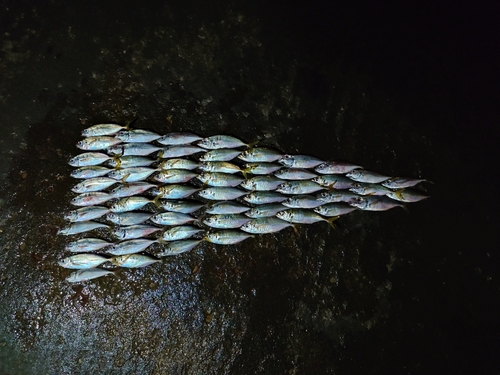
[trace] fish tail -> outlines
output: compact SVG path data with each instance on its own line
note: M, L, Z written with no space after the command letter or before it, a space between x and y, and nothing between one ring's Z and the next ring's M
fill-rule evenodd
M130 173L126 174L121 180L121 182L125 184L127 183L127 179L130 175Z
M241 172L246 180L247 178L248 180L248 174L247 176L248 170L250 168L246 168L242 170L241 171Z
M401 204L401 205L400 207L404 209L408 214L412 214L411 213L408 208L406 204Z
M156 207L161 208L160 205L159 200L162 196L161 191L155 198L154 196L153 203L154 203Z
M262 139L259 139L253 142L248 144L247 146L250 150L251 149L258 144L261 140Z
M113 159L116 163L115 169L120 169L121 167L121 160L119 156L120 155L117 155L113 156Z
M339 216L336 216L326 219L327 223L334 229L336 229L335 225L332 223L335 221L339 218Z
M125 126L125 129L128 129L126 130L130 129L130 126L137 121L138 118L137 117L132 120L127 122Z

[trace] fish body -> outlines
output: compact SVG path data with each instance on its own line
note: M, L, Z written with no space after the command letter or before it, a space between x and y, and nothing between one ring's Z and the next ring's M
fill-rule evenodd
M200 189L192 186L180 185L175 184L173 185L167 185L157 188L151 190L152 194L156 196L160 196L161 198L168 199L182 199L187 197L200 190Z
M175 169L192 170L193 170L199 167L199 163L192 161L188 159L176 158L172 159L170 159L162 161L159 165L158 167L163 170Z
M325 189L322 186L312 181L303 180L301 181L288 181L281 184L277 187L276 191L285 194L291 194L295 195L298 194L308 194Z
M250 179L244 181L239 185L245 189L255 191L271 191L275 190L279 185L283 183L282 179L272 176L257 176Z
M200 197L210 200L231 200L236 199L248 193L247 192L237 188L229 187L210 187L200 191L199 194Z
M292 227L293 224L275 217L264 217L262 218L252 219L241 227L240 229L245 232L253 234L260 234L273 233L278 232L288 227Z
M168 170L164 170L154 176L153 179L159 182L164 183L171 184L180 183L184 183L189 181L199 174L186 170L180 169L170 169Z
M83 193L79 195L71 200L71 204L75 206L89 206L98 205L107 201L114 198L113 196L107 193L101 192L90 192L88 193Z
M321 216L315 212L311 210L305 209L288 209L288 210L277 213L276 217L291 223L304 224L310 224L322 221L328 222L329 224L333 226L332 222L337 218L333 218L327 219Z
M92 254L82 253L83 254L78 254L67 257L57 263L62 267L72 269L86 269L96 267L103 263L108 261L108 258L96 254Z
M347 214L358 209L346 203L329 203L318 207L314 208L314 212L315 212L323 216L330 217L335 217Z
M125 226L141 224L148 220L153 214L141 212L121 212L119 213L110 213L106 215L106 219L116 225Z
M254 163L259 162L259 163L266 162L270 163L276 161L284 156L284 154L278 151L271 149L263 147L254 147L254 148L244 151L237 157L242 160L250 163Z
M104 224L92 221L82 221L78 222L75 222L64 228L59 230L57 234L66 235L73 235L75 234L87 232L98 228L109 228L109 226Z
M161 135L147 130L139 129L134 129L130 130L122 130L115 134L115 138L117 138L124 142L131 143L129 142L144 143L151 142L160 139Z
M204 232L205 230L200 228L187 225L189 226L180 226L172 228L167 230L162 233L161 239L165 241L175 241L190 238L195 235L201 232Z
M358 165L346 162L338 161L327 161L327 162L320 164L315 169L316 172L322 174L344 174L349 172L355 169L362 169L362 167Z
M82 136L85 137L108 136L114 135L115 134L119 131L128 127L116 124L96 124L82 131Z
M197 220L197 219L187 214L180 213L176 212L163 212L165 213L160 213L153 216L150 219L152 222L158 225L165 225L170 226L187 224Z
M379 173L365 170L363 169L356 169L347 173L346 176L352 180L357 182L366 183L380 183L390 178L390 176L383 175Z
M283 201L287 199L287 197L277 192L267 191L255 191L243 197L242 199L249 203L258 205L262 204L273 203L278 203Z
M81 282L86 281L104 276L110 274L114 274L114 272L113 271L97 268L90 268L88 269L84 269L77 271L71 273L66 279L66 281L71 282Z
M237 165L227 162L203 162L205 163L201 163L199 167L202 171L207 172L217 172L233 174L238 172L242 172L242 170Z
M87 179L81 182L74 186L71 190L76 193L82 193L100 191L105 189L117 183L117 180L107 177L97 177L93 178Z
M112 146L107 148L107 152L109 155L122 156L146 156L158 151L162 150L163 148L152 145L148 143L126 143Z
M354 187L349 188L350 191L363 196L368 195L382 196L387 194L391 192L391 190L379 184L366 184L358 183L353 186Z
M132 253L134 254L119 255L112 258L110 260L114 265L125 268L136 268L145 267L152 264L161 261L146 255L138 254Z
M71 252L89 252L99 250L107 247L113 244L112 243L101 239L95 238L83 238L76 241L69 243L64 249Z
M192 213L196 211L204 206L204 204L197 201L185 200L167 200L165 201L160 201L158 205L162 209L171 212L176 212L188 214Z
M108 253L114 255L121 255L132 254L141 252L145 250L154 243L158 242L157 240L139 239L130 240L112 244L106 251Z
M318 200L316 197L308 195L296 195L298 196L293 196L282 202L282 205L291 208L298 208L311 209L315 208L324 204L325 202Z
M306 155L290 155L286 154L277 161L286 167L293 168L314 168L320 164L324 163L324 161L315 157Z
M387 197L402 202L417 202L428 198L430 197L416 190L410 189L400 189L402 190L392 191L388 193L387 192Z
M153 200L151 200L144 197L138 196L132 196L120 199L111 206L110 211L116 213L126 212L140 209L146 205L150 203L157 203Z
M154 168L144 167L129 167L131 168L126 168L112 171L108 173L108 177L116 180L120 180L123 182L135 182L142 181L148 178L152 174L159 170Z
M70 159L68 163L71 166L76 167L95 166L101 164L110 159L113 158L103 153L91 152L83 153L76 156Z
M206 152L205 148L201 148L193 145L182 145L178 146L168 146L162 149L158 155L158 157L163 159L174 158L178 158L191 155L202 152Z
M85 138L81 141L77 142L76 146L82 150L93 151L104 150L110 147L118 144L122 142L120 139L114 137L104 136L93 136Z
M209 151L202 155L199 160L204 162L209 161L229 161L237 157L241 152L242 151L231 149L215 149L210 151Z
M280 203L271 203L259 205L244 213L248 217L252 218L271 217L276 215L276 214L289 208Z
M86 167L82 167L72 171L70 175L71 177L79 179L83 179L99 177L106 175L114 169L112 169L100 166L88 166Z
M251 162L253 163L248 163L244 165L244 167L243 172L247 174L260 175L265 175L273 173L281 169L282 167L281 165L273 163L261 162Z
M284 168L274 173L275 176L283 180L309 180L315 177L317 177L317 175L304 169L294 168Z
M357 184L356 182L344 176L340 175L330 174L332 175L323 175L316 177L310 180L326 188L332 188L338 190L350 189L352 187L356 186Z
M168 243L163 247L163 251L157 255L160 257L176 255L182 253L189 251L196 247L203 240L182 240L178 241L173 241Z
M216 187L234 187L242 183L245 180L241 177L239 177L232 174L219 172L205 172L197 176L197 179L203 183L209 186Z
M332 191L323 192L318 194L317 197L318 200L327 203L331 203L344 202L349 203L352 199L360 197L358 195L349 191L344 191L330 190Z
M118 227L114 228L112 232L114 236L121 240L133 239L145 237L157 231L161 230L161 228L145 225L132 225L134 226Z
M351 199L348 203L352 206L362 210L371 211L385 211L391 209L395 207L405 207L402 203L398 202L387 197L375 196L371 196L359 197Z
M142 167L146 167L151 165L156 161L146 156L127 155L129 156L114 157L107 161L106 165L113 168L121 168Z
M252 219L244 215L240 214L219 214L217 215L211 215L205 218L203 221L204 224L212 228L223 229L234 229L240 227Z
M416 185L422 182L429 182L428 180L424 179L416 179L400 177L394 177L382 182L381 185L385 187L390 189L397 190L415 186Z
M101 217L111 211L108 208L103 206L87 206L76 210L71 211L64 215L65 220L72 222L76 222L92 220Z
M119 198L128 197L141 194L148 190L156 187L156 185L145 182L137 182L131 183L121 185L111 190L109 193L111 195L115 198Z
M161 144L167 146L172 145L186 145L191 143L202 139L203 138L193 133L183 132L174 132L165 135L156 140Z
M241 242L246 239L253 237L253 235L248 234L244 232L237 230L222 230L218 231L212 232L206 234L206 240L215 244L228 245L235 244Z
M208 137L201 140L197 143L197 145L206 149L215 149L230 148L246 147L250 146L237 138L232 136L222 135L216 135L214 136Z
M247 206L237 202L227 201L222 201L213 204L209 206L205 212L209 214L236 214L245 212L251 209L251 208Z

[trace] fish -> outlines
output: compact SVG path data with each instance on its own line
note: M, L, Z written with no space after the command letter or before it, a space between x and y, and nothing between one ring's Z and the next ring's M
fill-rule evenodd
M209 161L229 161L237 157L241 152L242 151L231 149L216 149L209 151L204 154L200 156L199 160L204 162Z
M251 163L260 163L265 162L270 163L276 161L284 156L284 154L278 151L271 149L263 147L257 147L244 151L237 157L241 160Z
M248 233L255 234L260 234L273 233L278 232L288 227L293 227L293 224L275 217L264 217L262 218L252 219L241 227L240 230Z
M111 155L124 157L122 156L146 156L158 151L162 150L163 148L152 145L148 143L126 143L112 146L107 148L107 154Z
M97 268L90 268L88 269L84 269L77 271L71 273L66 279L66 281L71 282L81 282L86 281L104 276L110 274L114 274L114 272L113 271Z
M319 165L314 169L317 173L324 174L344 174L349 172L355 169L362 169L362 166L361 166L347 162L337 161L328 161Z
M297 195L289 198L282 202L281 202L283 206L290 208L299 208L312 209L325 204L325 202L318 200L316 197L308 195Z
M200 190L200 189L192 186L173 184L175 185L167 185L156 188L151 190L152 194L161 198L170 199L182 199L187 197Z
M363 196L368 195L382 196L387 194L391 192L391 190L379 184L368 184L356 183L353 187L349 188L350 191Z
M248 193L247 192L237 188L229 187L209 187L198 192L200 197L210 200L229 200L236 199Z
M117 138L124 142L131 143L129 142L141 143L145 143L154 141L160 138L161 135L147 130L139 129L133 129L131 130L122 130L115 134L115 138Z
M285 194L291 194L295 195L300 194L308 194L325 189L322 186L312 181L303 180L301 181L288 181L281 184L276 188L276 191Z
M158 254L159 257L177 255L191 250L197 246L203 240L181 240L179 241L173 241L166 244L164 246L161 253Z
M146 156L126 155L128 156L122 156L120 157L116 156L107 161L106 164L108 167L117 168L146 167L149 166L157 161Z
M390 189L397 190L415 186L416 185L422 182L430 182L429 180L425 179L416 179L401 177L394 177L382 182L381 185L385 187Z
M267 191L255 191L248 194L242 198L244 200L249 203L258 205L261 204L274 203L278 203L283 201L287 199L287 197L277 192Z
M200 169L205 172L216 172L227 173L232 174L240 172L243 173L243 171L237 165L226 162L204 162L199 165Z
M67 257L59 261L58 265L65 268L74 269L84 269L93 268L98 266L110 260L109 259L100 255L94 254L81 253Z
M256 162L254 163L246 163L244 166L243 173L257 175L265 175L270 174L277 171L282 168L282 166L278 164L272 163L260 162Z
M335 217L339 216L344 215L353 211L357 210L357 208L350 205L346 203L329 203L315 208L314 207L313 211L323 216L331 217Z
M114 213L126 212L140 209L150 203L157 205L158 199L156 198L152 200L139 196L132 196L123 198L114 203L110 208L110 211Z
M211 232L207 233L205 239L212 243L224 245L229 245L238 243L243 241L254 236L238 230L218 230L220 231Z
M368 183L380 183L390 178L390 176L383 175L379 173L365 170L361 169L356 169L347 173L346 176L352 180L357 182Z
M275 176L283 180L309 180L315 177L317 177L317 175L304 169L292 168L284 168L274 173L274 177Z
M197 220L197 219L187 214L180 213L176 212L164 212L152 216L150 219L152 222L158 225L165 225L170 226L187 224Z
M106 215L106 219L116 225L125 226L141 224L148 220L152 215L151 213L137 212L121 212L119 213L110 213Z
M234 229L240 227L246 223L251 220L250 218L241 214L218 214L216 215L211 215L205 218L202 222L206 225L212 228L223 229Z
M205 212L209 214L236 214L245 212L251 209L251 207L242 204L237 202L227 201L222 201L210 205Z
M129 183L121 185L111 190L109 193L111 195L115 198L121 198L128 197L141 194L149 190L149 189L156 188L157 185L146 182L136 182L134 183Z
M371 211L385 211L396 207L400 207L404 208L403 204L387 197L375 196L366 196L364 197L359 197L351 199L348 204L362 210Z
M112 244L106 251L108 253L114 255L124 255L138 253L143 251L153 244L159 242L158 240L140 239L134 239L116 243Z
M315 223L320 221L324 221L334 228L333 221L339 217L333 217L327 219L310 210L306 209L290 209L276 213L276 217L291 223L304 224L310 224Z
M194 212L198 210L204 206L204 204L200 202L196 201L188 200L168 200L164 201L160 201L158 205L161 209L171 212L176 212L189 214Z
M392 191L388 193L387 192L387 197L402 202L417 202L428 198L430 197L424 194L419 191L411 189L400 189L402 190Z
M86 206L79 209L75 210L69 212L64 215L65 220L72 222L78 222L91 220L99 218L105 215L111 211L108 208L103 206Z
M165 135L156 140L157 142L163 145L186 145L202 139L203 138L193 133L183 132L174 132Z
M75 206L88 206L99 205L109 200L113 199L113 196L107 193L101 192L90 192L88 193L83 193L79 195L71 200L71 204Z
M103 163L109 160L114 158L103 153L91 152L83 153L76 156L70 159L68 163L70 166L77 167L95 166Z
M146 167L132 167L130 168L126 168L112 171L108 173L108 177L116 180L120 180L123 182L137 182L142 181L146 179L151 175L157 171L159 171L159 169L150 168Z
M59 230L56 234L65 235L70 235L87 232L98 228L109 228L109 225L107 225L100 223L92 221L78 221L80 222L75 222L64 228Z
M100 177L106 175L110 172L114 170L112 169L100 166L88 166L86 167L82 167L75 170L70 173L70 176L74 178L81 179L85 179L89 178Z
M216 187L234 187L242 183L244 180L242 177L236 176L232 174L219 172L203 172L196 177L197 179L206 185Z
M97 136L93 137L88 137L76 143L77 148L84 150L91 151L105 150L109 147L116 145L122 142L121 140L114 137L104 136Z
M74 241L66 245L65 250L72 252L89 252L99 250L107 247L113 245L113 243L101 239L95 238L84 238Z
M116 134L119 131L128 128L128 124L124 126L117 124L109 124L97 124L85 129L81 133L83 137L108 136Z
M356 182L344 176L332 174L333 175L323 175L316 177L310 180L326 188L332 188L338 190L350 189L352 187L356 186Z
M83 193L99 191L103 190L117 183L117 180L107 177L96 177L94 178L86 179L74 186L71 190L76 193Z
M161 239L165 241L175 241L190 238L195 235L201 232L205 232L205 230L200 228L187 225L189 226L180 226L169 229L164 231L161 236Z
M164 170L157 174L153 178L154 180L163 183L171 184L180 183L185 183L198 176L198 174L188 170L178 169L170 169L168 170Z
M214 149L231 148L246 147L250 147L256 143L248 144L233 136L222 135L209 136L211 137L204 138L197 143L197 145L206 149Z
M291 155L287 154L277 160L279 163L287 167L292 168L313 168L325 162L318 158L312 156L304 155Z
M162 161L157 167L163 170L174 169L176 169L193 170L199 167L199 163L192 161L188 159L176 158L172 158L174 159L170 159Z
M146 255L138 254L132 253L134 254L119 255L112 258L110 260L113 264L119 267L128 268L136 268L145 267L152 264L161 261Z
M245 189L255 191L272 191L277 189L277 187L283 183L283 180L273 176L257 176L250 179L244 181L239 185Z
M179 146L168 146L164 148L159 152L158 157L164 159L173 158L177 158L196 154L202 152L206 152L205 148L201 148L193 145L183 145Z
M316 196L318 200L327 203L331 203L344 202L349 203L352 199L360 197L358 195L349 191L342 191L332 190L330 191L320 193Z
M134 226L117 227L112 230L112 234L116 237L121 240L134 239L144 237L161 230L161 228L152 226L144 225L132 225Z
M287 207L280 203L267 203L269 204L265 204L259 205L244 213L247 216L251 218L269 217L274 216L279 212L288 209Z

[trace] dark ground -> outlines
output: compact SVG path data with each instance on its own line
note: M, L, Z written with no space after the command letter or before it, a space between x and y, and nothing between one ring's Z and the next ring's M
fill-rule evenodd
M475 5L420 3L391 6L366 0L350 6L309 2L293 6L284 1L184 2L130 6L89 2L73 7L59 1L30 3L0 2L0 184L0 374L340 374L500 374L500 291L498 239L498 168L494 151L498 144L499 98L499 36L495 10ZM81 130L94 123L117 121L123 123L137 117L136 127L162 132L190 130L203 135L232 134L249 141L266 135L268 144L287 152L310 154L326 159L345 159L387 174L429 178L436 184L427 186L431 199L410 206L410 215L400 209L380 213L358 212L341 219L337 231L319 224L252 239L228 248L205 244L191 252L141 270L75 286L63 282L68 273L54 264L63 256L66 239L55 235L71 198L68 159L76 153Z

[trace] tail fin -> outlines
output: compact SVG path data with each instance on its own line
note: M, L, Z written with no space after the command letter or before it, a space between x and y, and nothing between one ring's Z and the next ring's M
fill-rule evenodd
M335 216L327 219L325 219L328 224L334 229L336 229L335 225L332 223L335 221L339 218L339 216Z

